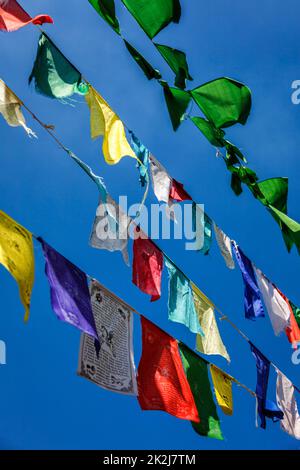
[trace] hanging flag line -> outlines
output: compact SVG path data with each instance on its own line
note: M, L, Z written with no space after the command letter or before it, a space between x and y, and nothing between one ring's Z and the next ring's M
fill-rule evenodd
M52 127L45 124L21 101L21 102L24 107L30 114L40 125L54 140L60 148L64 150L70 157L72 153L52 132ZM213 306L220 316L220 320L226 320L240 335L244 339L249 343L254 344L232 321L212 302ZM158 245L156 242L151 239L145 234L153 244L176 268L179 271L190 281L196 285L177 265ZM135 223L134 219L128 216L128 218L130 221L128 225L133 224L138 229L138 225ZM281 372L277 365L270 361L271 365L277 370ZM296 390L300 393L300 389L293 384ZM36 239L38 238L34 235L33 235ZM12 90L8 87L11 92ZM92 278L91 276L88 277Z

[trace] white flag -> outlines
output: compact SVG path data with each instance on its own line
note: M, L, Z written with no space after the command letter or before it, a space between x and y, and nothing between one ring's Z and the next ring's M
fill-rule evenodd
M229 269L233 269L235 268L235 264L233 259L232 252L231 241L229 237L214 223L213 225L218 245L222 255L225 261L226 265Z
M272 324L275 335L279 335L280 333L285 331L286 327L288 327L290 322L291 308L274 285L266 278L262 271L255 267L254 266L255 273L257 278L258 284L260 290Z
M278 370L277 371L276 398L278 407L282 410L284 414L284 418L280 422L281 429L296 439L300 439L300 418L298 410L297 404L294 393L294 387L290 380Z
M168 174L164 167L150 154L150 163L151 175L154 193L157 198L159 202L164 202L168 204L169 202L169 196L172 183L172 178Z

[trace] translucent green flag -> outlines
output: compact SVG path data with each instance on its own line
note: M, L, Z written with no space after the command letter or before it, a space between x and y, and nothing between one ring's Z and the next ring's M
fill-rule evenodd
M45 33L42 33L39 39L36 59L29 79L29 83L34 82L36 90L42 94L52 98L66 98L76 93L83 95L88 92L88 86L82 79L81 73L73 66L52 42Z
M262 196L258 195L257 197L263 204L267 205L271 205L280 211L286 214L287 212L288 183L288 178L284 177L273 178L267 179L257 183L257 185L262 195Z
M295 244L298 250L300 256L300 224L292 219L284 213L280 211L276 208L271 205L269 206L271 213L279 225L282 231L283 237L287 248L289 252L290 252L294 244Z
M241 83L229 78L223 77L200 86L191 91L191 95L208 120L213 123L215 127L220 128L228 127L238 123L245 124L249 115L251 108L251 92L249 88Z
M224 147L225 143L224 136L225 136L225 132L221 129L217 129L211 122L203 118L199 117L191 117L192 122L193 122L208 140L213 146L218 147Z
M220 427L220 423L209 380L207 362L182 343L179 343L179 347L185 372L194 398L200 419L200 423L192 423L193 428L198 434L216 439L223 440L222 432Z
M163 81L160 81L161 85L163 86L165 99L170 117L174 131L176 131L180 125L184 118L184 116L190 102L191 98L190 94L186 91L171 87L169 87L167 83Z
M117 34L120 34L120 29L118 20L115 14L115 5L114 0L88 0L91 4L99 14L114 30Z
M160 79L161 75L159 71L153 67L129 42L124 39L123 39L126 47L131 56L143 71L147 78L150 80L154 78L156 79Z
M179 23L181 13L180 0L121 0L151 40L155 36L165 27L171 22Z
M156 43L154 43L155 46L166 61L175 74L176 75L175 82L175 86L181 89L185 89L186 85L186 80L194 80L190 75L185 53L179 50L170 47L165 45L161 45Z

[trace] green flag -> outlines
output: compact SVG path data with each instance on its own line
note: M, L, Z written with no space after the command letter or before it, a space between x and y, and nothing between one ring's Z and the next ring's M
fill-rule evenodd
M165 99L170 117L174 131L176 131L181 123L183 119L191 99L190 94L186 91L171 87L168 86L166 82L160 81L161 85L163 86Z
M165 27L171 22L179 23L181 13L180 0L121 0L151 40L155 36Z
M135 61L143 71L147 78L150 80L154 78L156 79L160 79L161 78L161 74L158 70L153 68L151 64L137 51L129 42L124 39L124 42L127 49L130 54Z
M271 205L270 204L269 208L273 216L279 225L282 231L283 237L289 253L295 243L296 246L300 255L300 224L292 219L284 213L280 211L276 208Z
M192 423L194 430L200 435L223 440L222 432L220 426L220 421L217 414L216 406L214 402L208 375L207 362L182 343L179 343L179 347L181 354L183 364L190 387L193 394L197 409L200 419L200 423Z
M211 122L203 118L199 117L191 117L192 122L193 122L208 140L213 146L218 147L224 147L225 143L224 136L225 136L225 132L221 129L217 129Z
M120 29L118 20L115 14L115 5L114 0L88 0L91 4L99 14L114 30L117 34L120 34Z
M88 85L83 82L81 74L64 56L48 37L46 34L42 33L39 39L37 54L33 68L33 69L29 78L29 84L33 80L37 91L51 98L66 98L76 93L83 95L88 92Z
M262 196L256 196L263 204L268 206L271 205L280 211L286 214L287 212L288 183L288 178L284 177L279 177L275 178L272 178L261 181L257 185Z
M245 124L249 115L251 108L251 92L249 88L241 83L229 78L223 77L200 86L191 91L191 95L208 120L214 124L218 128L222 128L231 126L237 123Z
M170 47L165 45L161 45L156 43L154 43L155 46L166 61L175 74L176 75L175 82L175 86L181 89L185 89L186 85L186 80L194 80L190 75L185 53L179 50Z

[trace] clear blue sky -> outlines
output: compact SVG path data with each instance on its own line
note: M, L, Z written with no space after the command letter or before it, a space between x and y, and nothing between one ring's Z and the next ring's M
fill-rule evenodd
M7 366L0 366L0 448L5 449L289 449L300 449L300 444L282 432L278 425L268 422L267 431L255 428L255 402L246 392L234 386L234 416L228 418L219 411L225 438L223 442L201 437L194 433L189 423L160 412L142 412L136 400L102 390L76 375L80 333L70 326L59 322L51 309L41 250L36 247L36 275L30 321L25 325L15 282L1 266L0 338L7 342ZM55 25L47 27L47 31L60 48L91 82L175 178L185 183L187 189L199 203L204 203L207 211L289 298L300 304L299 281L299 258L295 251L288 256L278 228L266 211L246 192L238 198L232 192L223 162L215 157L214 150L191 123L184 123L176 134L172 131L159 85L146 80L118 37L96 13L87 1L29 0L21 2L30 14L47 13L54 17ZM253 92L253 108L247 125L230 129L227 136L242 148L259 177L288 176L290 185L289 204L290 215L299 221L300 135L300 107L291 104L291 82L299 78L299 3L295 0L209 1L181 0L183 12L180 24L167 27L156 40L186 51L195 86L221 76L229 76L247 84ZM124 265L120 254L95 250L89 247L88 240L97 204L97 189L77 166L65 156L27 114L27 124L38 133L39 140L29 140L21 128L9 128L1 118L0 127L1 149L1 208L36 234L40 235L70 259L170 333L194 347L194 337L182 326L167 321L167 285L165 272L161 300L154 304L131 283L131 270ZM71 107L37 94L26 85L36 52L39 31L30 25L15 33L1 35L0 76L46 123L55 125L57 133L65 144L103 176L113 197L127 194L131 203L140 201L141 193L133 161L127 158L115 167L106 166L101 151L101 142L90 141L88 110L82 101ZM255 322L245 321L243 310L243 289L240 272L227 270L215 242L209 256L184 251L183 241L162 241L161 246L218 306L244 330L255 344L276 363L296 384L300 385L300 367L291 363L291 349L285 337L275 338L268 318ZM254 390L256 381L255 363L248 346L227 324L221 324L221 332L233 361L229 367L222 358L211 359ZM117 11L126 37L160 69L168 80L174 79L172 73L127 11L117 0ZM139 319L135 318L135 360L138 365L141 344ZM275 373L272 369L268 397L275 399ZM147 204L156 201L151 191Z

